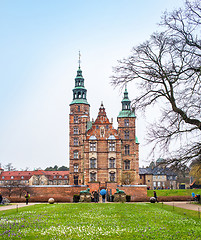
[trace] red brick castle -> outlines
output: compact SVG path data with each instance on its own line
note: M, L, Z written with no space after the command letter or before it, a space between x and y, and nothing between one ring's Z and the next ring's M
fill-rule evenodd
M70 104L69 127L70 170L69 179L70 185L90 185L94 184L100 187L110 188L114 189L118 185L138 185L139 179L139 144L136 135L136 127L135 123L136 117L134 112L131 108L131 102L128 97L127 89L125 88L123 100L121 101L122 105L122 108L117 118L118 128L114 129L112 124L107 117L103 104L100 106L97 118L94 122L90 120L90 105L87 101L87 91L84 85L84 79L82 75L82 71L79 64L79 66L75 80L75 86L73 90L73 99Z

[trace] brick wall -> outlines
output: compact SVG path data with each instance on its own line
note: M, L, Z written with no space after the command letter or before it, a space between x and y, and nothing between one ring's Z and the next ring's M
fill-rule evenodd
M86 190L89 186L91 192L99 189L99 183L92 183L88 186L84 186L84 185L78 187L72 186L29 186L28 190L31 196L30 201L31 202L47 202L50 197L54 198L56 202L73 202L73 195L75 194L79 194L81 190ZM119 189L124 190L126 194L131 196L131 201L144 201L147 197L147 190L146 186L139 186L135 185L137 186L126 186L118 187ZM11 191L11 195L9 198L9 193L7 189L4 187L0 187L0 190L4 198L5 197L6 197L13 202L23 202L25 201L24 196L26 192L24 191L21 197L20 196L17 188L13 189L12 193ZM116 189L117 185L112 183L108 183L107 185L107 189L109 190L111 189L113 195L116 191Z

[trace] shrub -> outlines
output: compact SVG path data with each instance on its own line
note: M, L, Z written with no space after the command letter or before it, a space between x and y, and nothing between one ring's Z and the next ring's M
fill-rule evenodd
M126 195L126 202L130 202L131 200L131 196L130 195Z
M80 198L80 195L76 194L73 196L73 202L75 203L79 202Z

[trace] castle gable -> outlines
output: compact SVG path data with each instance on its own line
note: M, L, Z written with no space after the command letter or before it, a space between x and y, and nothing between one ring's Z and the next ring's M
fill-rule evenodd
M103 104L102 103L100 109L99 107L99 112L97 118L94 123L93 122L91 127L87 132L87 140L101 139L104 140L111 140L119 139L117 130L113 128L112 123L110 123L108 118L107 117Z

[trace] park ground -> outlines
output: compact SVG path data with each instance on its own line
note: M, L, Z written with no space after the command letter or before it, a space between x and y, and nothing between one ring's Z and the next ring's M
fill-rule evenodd
M79 203L75 204L37 204L26 207L21 207L14 205L14 209L1 211L0 230L0 239L45 239L49 240L58 239L70 239L72 240L81 239L130 239L201 239L201 225L200 212L195 210L194 211L176 207L176 205L168 205L160 203L150 204L152 203L97 203ZM191 206L199 206L192 203ZM26 206L22 204L21 206Z

